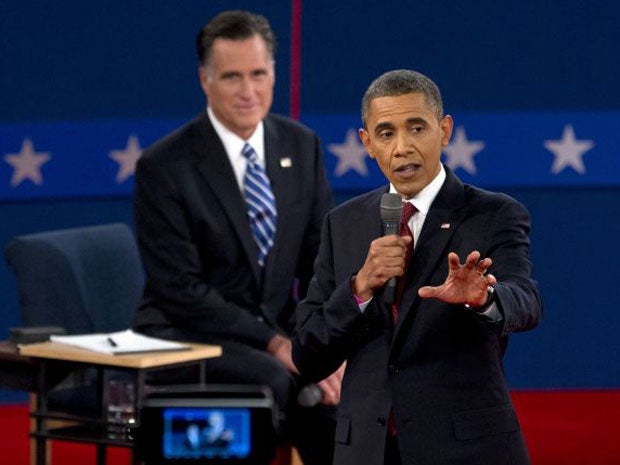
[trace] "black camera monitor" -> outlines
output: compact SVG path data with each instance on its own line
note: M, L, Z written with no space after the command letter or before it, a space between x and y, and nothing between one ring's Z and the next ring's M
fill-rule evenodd
M200 388L169 388L150 394L145 401L140 418L139 447L147 465L224 464L268 464L275 452L274 404L269 391L262 387L239 386L207 386Z

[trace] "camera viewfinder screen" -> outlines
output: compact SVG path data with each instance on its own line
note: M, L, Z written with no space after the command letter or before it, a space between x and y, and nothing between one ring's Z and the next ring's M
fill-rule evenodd
M247 458L251 452L250 427L250 410L246 408L200 408L177 407L163 409L163 455L165 459L187 459L218 458L228 459Z

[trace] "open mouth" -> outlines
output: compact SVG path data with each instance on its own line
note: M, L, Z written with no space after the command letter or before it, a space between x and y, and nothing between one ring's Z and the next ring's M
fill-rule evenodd
M421 165L414 163L409 163L396 167L394 171L397 176L406 178L414 176L421 167Z

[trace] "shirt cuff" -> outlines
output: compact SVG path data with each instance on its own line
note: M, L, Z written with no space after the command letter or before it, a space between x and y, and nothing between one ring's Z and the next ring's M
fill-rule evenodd
M369 304L372 300L372 296L369 300L365 300L354 294L353 295L360 310L363 314Z
M477 314L484 317L493 323L497 323L502 322L503 318L497 306L496 302L494 302L483 312Z

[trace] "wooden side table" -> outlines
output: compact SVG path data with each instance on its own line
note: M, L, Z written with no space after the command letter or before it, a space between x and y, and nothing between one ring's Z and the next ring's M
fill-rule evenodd
M186 351L160 352L120 355L111 355L94 352L54 342L45 342L21 346L19 354L13 354L20 363L32 364L35 369L36 377L33 388L36 398L36 406L29 412L35 423L31 436L36 440L36 465L47 465L47 440L60 440L95 444L97 448L97 465L104 465L106 461L106 450L107 446L127 447L132 449L134 463L138 463L133 441L129 438L110 437L107 432L112 425L107 419L108 396L108 378L111 371L130 373L135 387L134 412L140 411L145 394L145 380L148 372L163 369L194 364L198 364L200 368L200 383L205 384L204 359L221 356L221 347L212 345L190 344L191 349ZM80 368L94 368L96 373L96 394L98 414L95 418L83 415L52 411L48 407L48 397L53 385L50 381L50 374L59 371L79 369ZM70 422L71 426L57 428L49 425L49 420L61 420ZM21 382L33 382L32 378Z
M4 388L29 391L34 391L36 383L37 363L30 357L20 354L15 343L8 340L0 341L0 387Z

